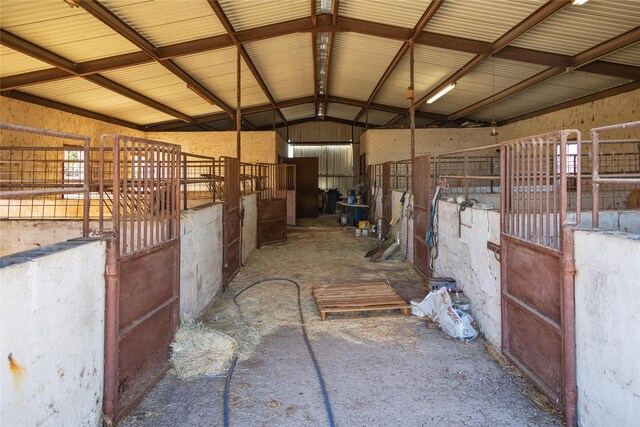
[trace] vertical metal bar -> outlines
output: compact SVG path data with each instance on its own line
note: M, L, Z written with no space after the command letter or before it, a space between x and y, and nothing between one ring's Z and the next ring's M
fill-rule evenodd
M526 158L526 183L527 187L526 192L526 206L527 216L526 214L527 221L525 229L525 240L531 241L531 237L532 231L531 227L532 225L532 214L533 216L531 201L531 191L532 193L531 184L531 175L532 171L531 164L531 149L532 141L530 140L525 143L526 149L525 160Z
M558 230L559 226L558 215L559 215L558 208L558 204L559 200L558 195L558 153L559 147L557 139L553 139L553 179L554 184L553 199L553 212L554 220L552 232L553 234L553 240L550 245L553 249L558 247Z
M576 373L575 300L575 277L576 271L575 266L574 249L573 230L567 229L563 229L562 234L562 245L563 249L562 256L562 287L561 298L562 308L561 313L562 335L563 375L563 405L566 417L566 425L572 427L576 425L576 412L577 394Z
M104 140L106 137L106 135L100 135L99 160L99 169L98 173L99 177L99 229L102 234L104 231Z
M84 156L83 160L84 168L84 183L83 187L84 191L83 210L83 237L89 237L89 220L91 197L91 182L90 143L90 138L86 138L84 142Z
M237 143L237 157L238 161L241 161L241 53L240 51L241 47L239 44L236 48L237 54L237 76L236 74L237 82L237 92L236 115L236 121Z
M567 136L566 130L561 132L560 159L560 222L557 233L560 240L562 236L562 229L567 221L567 185L566 178L567 174L566 170L567 164L566 160L567 152L566 148ZM560 241L560 247L562 251L562 242Z
M592 180L592 228L599 228L599 184L600 186L599 165L600 159L599 155L600 151L599 142L599 132L592 129L591 131L592 143L591 154L592 158L591 160L592 166L591 170Z
M137 250L142 249L142 224L144 211L146 207L145 194L143 193L144 189L142 185L142 163L143 159L142 150L142 142L138 141L136 150L137 156L137 182L138 204L137 220L136 221L137 236L136 240L137 246Z
M122 175L118 184L121 188L122 192L122 196L118 203L123 207L121 223L122 228L121 242L122 250L121 254L127 254L127 236L128 232L127 227L128 214L127 216L128 196L127 186L125 184L127 180L128 170L128 161L127 144L126 140L122 141L120 136L118 138L119 155L123 155Z
M414 43L413 39L409 40L410 64L410 85L409 89L410 97L409 95L410 107L410 137L411 141L410 152L410 158L412 161L415 157L415 118L414 85Z
M538 160L539 178L538 180L539 184L539 212L538 235L540 245L544 244L544 230L543 226L544 222L544 214L543 191L544 186L543 183L544 169L543 160L544 142L539 140L539 156Z
M186 210L188 209L187 194L187 155L183 153L182 154L182 161L183 165L182 172L182 180L183 202L183 209Z
M537 183L536 153L537 144L535 140L532 140L531 147L532 180L532 210L533 214L532 223L530 229L532 230L531 237L532 241L538 243L538 228L537 228L539 213L536 207L537 195L538 190Z
M466 152L464 155L463 171L464 179L464 194L465 200L468 200L469 196L469 184L468 180L469 172L469 160L468 155Z
M119 339L119 306L120 292L118 255L119 247L117 234L113 234L107 242L106 266L105 271L106 285L105 296L105 327L104 392L103 410L106 417L110 419L114 419L118 408L118 371ZM114 215L117 213L114 208Z
M147 197L147 210L144 216L144 246L149 248L149 230L152 218L153 213L152 208L152 197L149 182L149 164L150 152L149 147L150 145L148 141L145 141L144 168L143 167L144 175L144 190Z
M114 159L114 165L112 185L113 185L113 210L112 214L113 228L116 241L117 255L120 256L121 252L122 239L121 232L121 220L120 213L121 197L122 197L120 189L121 169L120 159L121 151L119 145L120 136L114 136L112 147Z
M514 157L516 169L515 176L514 198L515 202L515 213L514 217L515 225L515 231L514 236L520 237L520 211L521 207L520 198L520 164L521 160L520 151L520 142L516 142L514 149Z
M509 221L509 207L507 204L507 192L504 184L502 190L500 193L500 208L501 212L500 219L500 231L503 233L507 233L509 230L506 229L506 225ZM500 147L500 177L501 183L507 183L508 164L507 160L508 156L508 146L505 144ZM493 174L493 167L491 170Z
M551 148L549 142L545 140L546 155L545 159L546 169L545 178L546 176L546 208L545 212L546 226L546 240L545 245L550 247L551 231L551 219L550 215L551 211L550 203L551 181L551 154Z

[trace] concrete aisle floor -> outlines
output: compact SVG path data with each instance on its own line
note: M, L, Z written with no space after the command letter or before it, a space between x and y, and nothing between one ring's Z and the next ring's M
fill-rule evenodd
M313 284L373 280L384 280L382 273L404 298L422 295L427 291L408 263L403 263L400 254L385 262L369 263L362 255L377 242L372 239L357 237L335 222L335 217L322 217L313 221L303 220L300 227L289 229L288 242L264 247L255 253L233 281L230 288L207 314L206 323L237 338L240 344L240 358L233 377L230 396L230 425L238 426L327 426L328 422L318 381L301 334L294 287L284 282L272 282L252 288L237 298L243 316L231 302L231 297L253 282L270 277L284 277L295 280L302 286L303 310L310 338L326 383L336 426L558 426L563 424L557 416L539 407L533 399L540 400L539 395L520 377L491 356L483 339L465 343L450 338L423 319L401 316L396 313L371 314L367 319L359 314L330 316L328 321L320 321L311 296ZM128 426L223 426L222 402L225 378L200 378L183 382L170 372L120 425Z

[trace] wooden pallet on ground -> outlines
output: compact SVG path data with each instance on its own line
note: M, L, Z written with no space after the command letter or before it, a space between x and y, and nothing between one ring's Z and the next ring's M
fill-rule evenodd
M326 320L327 314L331 313L348 312L361 312L399 309L404 316L409 314L410 305L401 298L387 282L364 282L362 283L336 284L317 285L312 287L312 294L318 310L320 314L321 320Z

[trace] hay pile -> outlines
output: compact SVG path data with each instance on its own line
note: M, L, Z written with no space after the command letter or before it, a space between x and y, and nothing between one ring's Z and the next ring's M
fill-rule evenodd
M182 322L175 336L172 346L171 362L177 376L181 379L190 379L199 376L213 376L225 374L237 352L238 344L236 340L221 332L207 327L201 324L186 320Z

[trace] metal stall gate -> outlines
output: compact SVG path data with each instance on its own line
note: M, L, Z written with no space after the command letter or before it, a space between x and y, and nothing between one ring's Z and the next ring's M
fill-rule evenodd
M578 151L580 146L580 132L573 130L565 130L516 140L504 143L501 152L501 251L502 350L509 360L519 367L550 399L553 404L567 413L567 423L571 424L575 405L575 357L573 293L573 256L572 233L565 226L576 224L567 222L567 138L576 134ZM576 166L578 184L576 218L579 223L580 203L580 164Z
M295 180L296 166L283 164L259 164L260 180L260 187L258 203L258 247L269 244L284 241L287 237L288 209L287 204L288 198L295 197ZM289 210L293 210L292 206Z
M413 210L414 219L413 222L413 261L414 269L424 277L427 278L431 276L429 267L430 257L430 251L429 244L426 237L431 215L430 209L431 201L431 180L430 168L431 156L420 156L414 158L412 168Z
M222 157L224 164L224 196L225 206L223 214L223 234L224 238L223 259L223 290L226 290L230 282L240 269L240 241L241 225L240 218L241 214L240 199L240 163L238 159L229 157Z
M104 413L109 419L117 419L127 412L168 367L171 342L179 321L180 235L179 222L180 146L119 135L101 135L99 192L101 232L113 234L108 246L106 273L107 284L106 295L105 358ZM112 214L112 229L108 230L104 217ZM105 170L105 165L111 165L113 170ZM105 178L111 174L113 179Z

